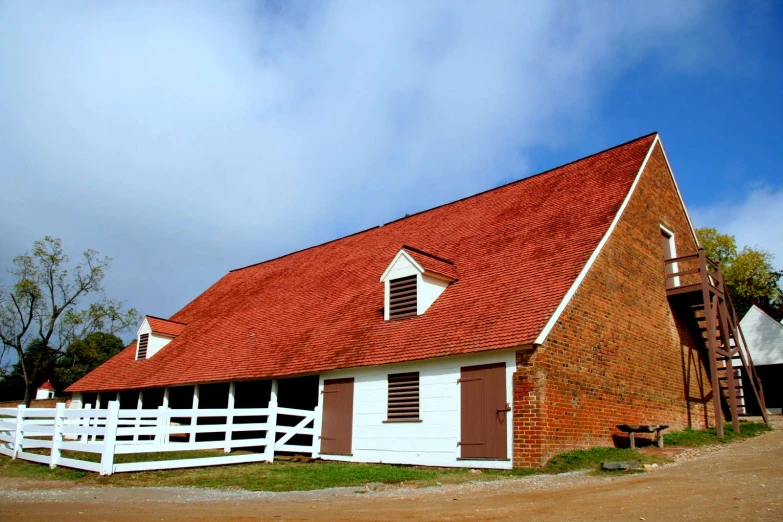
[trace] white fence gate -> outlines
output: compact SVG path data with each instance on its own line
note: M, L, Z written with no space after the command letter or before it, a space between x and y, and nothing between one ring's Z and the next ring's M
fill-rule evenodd
M285 408L206 409L173 409L160 407L156 410L120 410L118 401L111 401L106 409L66 409L64 404L58 404L56 408L0 408L0 454L46 464L51 467L62 466L97 472L106 475L122 472L206 466L265 461L272 462L276 451L316 454L316 411ZM263 448L263 451L212 457L115 463L115 455L203 450L221 450L226 453L242 448ZM100 463L63 456L68 451L100 454ZM296 435L312 435L311 445L293 445L288 442ZM279 415L301 418L295 426L283 426L276 423ZM197 434L211 434L208 440L197 441ZM212 424L198 423L198 419L211 419ZM49 450L48 455L43 452L29 452L33 450ZM191 424L183 423L188 418Z

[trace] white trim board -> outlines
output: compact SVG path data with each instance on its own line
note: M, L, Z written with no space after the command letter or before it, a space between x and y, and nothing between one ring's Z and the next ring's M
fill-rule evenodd
M643 172L659 140L657 133L624 200L616 214L608 229L593 252L558 306L534 342L535 345L540 345L544 343L548 335L556 323L571 300L613 232L622 216L630 200L634 193Z
M691 219L686 206L681 192L673 172L673 170L669 161L666 152L659 135L657 135L653 145L656 142L660 143L661 149L671 178L674 184L679 200L692 234L697 247L701 246L697 236Z

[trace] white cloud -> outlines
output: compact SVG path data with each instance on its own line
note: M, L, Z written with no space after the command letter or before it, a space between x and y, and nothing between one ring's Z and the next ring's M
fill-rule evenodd
M109 289L146 313L169 315L229 269L374 225L491 187L509 176L522 177L530 148L566 141L616 78L650 54L665 56L667 64L693 63L693 56L719 51L710 46L724 16L698 2L666 1L652 9L624 3L522 2L374 2L341 0L308 6L246 2L5 2L0 5L0 207L0 258L4 263L45 234L62 237L70 252L91 247L116 258Z
M738 247L749 246L767 250L775 256L774 267L783 270L783 189L753 188L741 200L720 202L705 208L696 208L692 211L695 227L714 227L721 232L735 236Z

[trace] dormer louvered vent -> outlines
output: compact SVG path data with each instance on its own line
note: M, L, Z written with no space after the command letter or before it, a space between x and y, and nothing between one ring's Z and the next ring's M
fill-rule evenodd
M389 281L389 319L397 319L417 315L417 275L412 275Z
M147 351L149 340L149 334L145 333L139 336L139 341L137 353L137 359L146 359L147 355Z

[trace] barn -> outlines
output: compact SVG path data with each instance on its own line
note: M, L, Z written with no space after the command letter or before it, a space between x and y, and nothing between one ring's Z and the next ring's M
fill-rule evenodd
M229 272L170 318L144 317L135 343L70 387L73 405L103 406L116 399L122 409L187 408L293 408L312 411L312 456L342 461L497 468L538 466L561 451L619 442L619 424L666 424L675 428L711 426L724 416L738 423L734 373L725 371L727 359L745 359L739 347L721 342L736 337L736 321L716 266L701 251L658 133L654 133L519 181L313 247Z
M757 306L753 305L743 317L740 323L755 369L763 386L766 409L772 413L779 414L783 413L783 324L777 321ZM748 404L749 413L760 414L760 407L757 402L749 399Z

